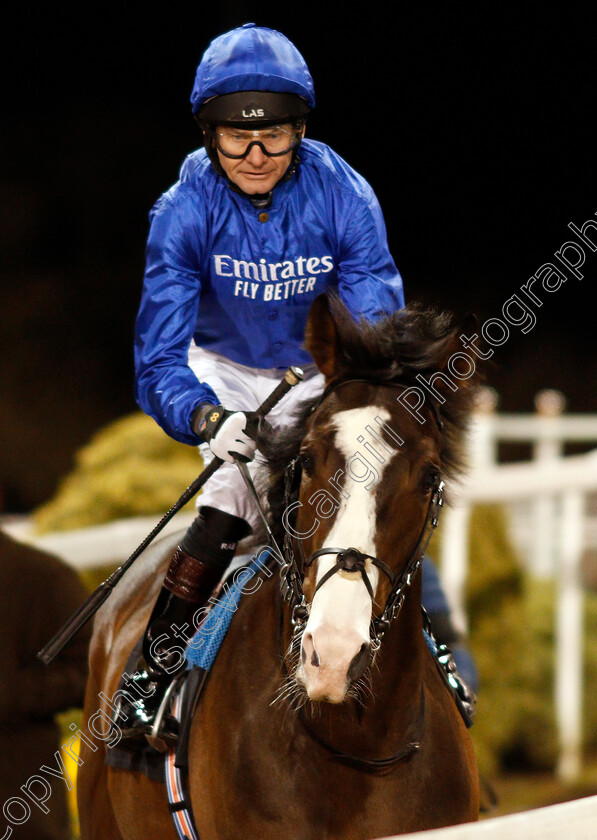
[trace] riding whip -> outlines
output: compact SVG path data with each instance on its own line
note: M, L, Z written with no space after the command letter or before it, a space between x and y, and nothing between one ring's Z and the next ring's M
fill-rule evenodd
M38 652L37 658L46 665L50 664L60 651L97 611L111 593L124 574L179 510L185 506L225 461L215 456L210 463L192 483L123 564L116 569L87 599L44 648ZM289 391L303 379L303 370L292 365L286 372L283 378L273 391L258 408L255 413L261 417L266 416L272 409Z

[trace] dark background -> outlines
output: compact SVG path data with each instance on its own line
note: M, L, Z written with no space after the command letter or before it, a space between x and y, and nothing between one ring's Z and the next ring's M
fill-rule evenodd
M568 221L579 225L596 212L595 15L580 5L446 3L362 4L360 14L349 13L345 4L194 3L161 4L144 13L95 6L73 7L70 12L26 10L5 13L0 178L1 339L0 478L5 511L25 511L49 497L80 446L105 423L136 409L132 394L132 336L141 283L149 209L159 194L175 180L183 157L201 142L188 102L197 63L212 37L249 20L284 31L303 53L314 77L318 106L308 125L309 134L330 144L371 182L384 209L391 249L405 282L407 296L463 313L474 311L482 322L501 313L502 304L569 238ZM538 324L526 336L514 327L509 340L496 353L488 382L499 390L503 410L531 411L536 390L552 386L564 391L571 411L597 411L592 293L597 267L597 254L586 257L583 281L570 279L536 311Z

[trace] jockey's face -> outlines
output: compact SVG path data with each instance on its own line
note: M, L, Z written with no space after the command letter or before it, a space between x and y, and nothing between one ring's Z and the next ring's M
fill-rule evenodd
M271 191L285 174L291 163L293 151L305 133L304 125L287 123L258 130L247 130L222 126L216 128L215 144L219 161L228 178L247 195L265 194Z
M240 159L232 159L225 156L218 150L218 157L221 165L229 179L245 193L249 195L269 193L284 175L291 162L292 150L283 155L275 157L268 157L258 145L253 145L246 156Z

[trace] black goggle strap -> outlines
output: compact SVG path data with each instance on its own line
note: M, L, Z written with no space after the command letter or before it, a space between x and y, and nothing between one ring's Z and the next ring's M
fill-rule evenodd
M239 160L245 158L249 153L251 148L256 145L260 147L264 155L268 157L276 157L285 155L296 147L297 143L296 138L290 146L281 151L275 152L271 152L267 150L262 142L258 140L252 140L241 154L233 154L224 150L216 138L216 145L219 152L229 159Z
M271 157L275 157L282 156L297 148L302 138L301 133L305 122L301 120L291 124L293 128L292 140L286 148L277 152L269 152L260 140L254 140L249 142L244 151L240 154L233 154L224 150L221 146L216 128L213 126L209 126L209 133L206 127L203 128L206 134L210 134L213 139L218 150L226 157L232 159L242 159L248 155L252 146L258 145L266 156Z

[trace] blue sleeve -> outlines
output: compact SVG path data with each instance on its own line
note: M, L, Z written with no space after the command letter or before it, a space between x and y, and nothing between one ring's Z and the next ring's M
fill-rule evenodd
M193 243L201 243L200 218L191 221L180 202L173 201L165 195L154 207L146 252L146 268L141 302L136 323L135 348L135 393L138 404L149 415L173 438L184 443L195 445L201 442L191 429L192 413L201 402L218 404L217 396L209 386L200 382L188 365L188 351L195 329L198 312L201 286L197 248Z
M363 316L369 320L375 320L404 307L404 296L402 279L389 251L386 229L381 209L372 190L368 198L361 198L345 217L346 221L341 242L341 257L339 267L339 294L356 320Z

